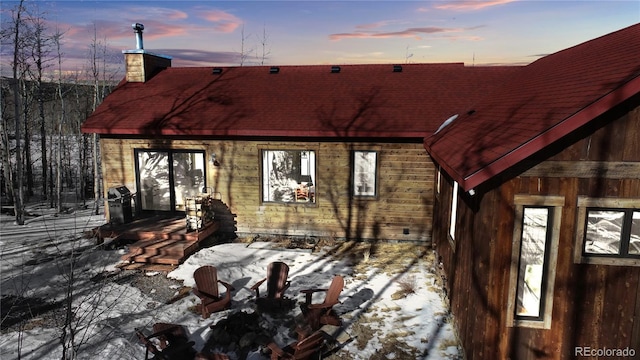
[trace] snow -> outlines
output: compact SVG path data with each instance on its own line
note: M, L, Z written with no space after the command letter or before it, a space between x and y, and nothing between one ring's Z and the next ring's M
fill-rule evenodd
M71 288L73 292L71 327L75 330L74 348L68 339L64 348L61 339L64 312L55 313L59 326L41 327L36 320L25 319L22 331L14 330L0 334L0 359L60 359L67 348L67 358L88 359L143 359L145 351L133 332L138 327L148 334L155 322L179 323L185 327L197 350L201 350L210 335L210 326L236 311L255 312L254 294L249 288L266 275L266 266L272 261L283 261L290 266L289 278L291 285L285 294L299 303L305 299L299 291L306 288L327 287L335 274L345 277L345 287L340 296L341 304L334 307L343 320L344 336L351 339L331 358L352 359L389 358L457 359L462 357L437 281L438 277L431 263L409 253L400 271L385 271L375 263L375 253L369 261L330 255L327 248L319 251L277 248L266 242L220 244L200 250L167 275L157 271L145 273L150 277L167 277L184 282L185 287L194 285L193 272L202 265L217 266L219 278L234 285L231 309L204 319L192 309L200 302L192 293L170 304L160 303L125 281L98 281L106 276L117 277L120 258L124 250L104 250L96 247L93 240L84 238L82 233L104 223L104 215L95 216L87 209L54 217L48 210L40 210L42 216L31 219L23 226L16 226L11 216L0 215L0 260L2 277L0 290L3 297L11 295L64 302ZM279 329L272 339L281 346L295 341L289 336L290 330L281 318L261 315ZM399 298L395 296L403 283L413 284L414 292ZM363 326L370 328L370 338L356 329ZM296 305L287 316L295 317L301 313ZM250 359L268 359L257 352L249 355ZM177 286L171 286L170 291L178 292ZM229 356L233 359L237 356L231 352Z

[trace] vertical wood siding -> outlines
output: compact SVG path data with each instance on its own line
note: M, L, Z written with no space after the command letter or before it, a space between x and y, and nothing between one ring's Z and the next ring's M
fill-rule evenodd
M407 241L430 241L432 228L433 165L420 143L357 143L207 140L149 140L102 138L101 143L105 189L122 184L134 191L136 181L134 157L134 149L190 149L205 150L207 160L214 152L221 166L214 167L211 163L207 164L207 185L220 194L223 200L236 216L238 234L270 234ZM316 204L288 203L262 203L261 198L261 150L316 150ZM351 150L378 150L378 199L355 199L350 196Z
M449 212L452 186L451 180L442 181L441 193L435 195L433 241L442 262L443 271L447 278L448 293L457 328L467 359L574 359L575 347L608 348L633 348L640 357L640 267L576 264L573 259L575 230L584 224L576 224L577 196L631 198L640 198L640 174L628 174L623 178L586 178L566 176L519 176L506 176L495 186L474 196L462 195L459 205L455 250L451 247L448 237ZM559 195L565 198L562 215L553 301L551 328L547 330L506 326L506 312L511 261L515 207L513 201L515 194L546 195ZM538 162L541 166L547 161L563 162L570 170L573 166L577 169L586 161L619 162L640 162L640 107L635 106L599 119L563 144L562 148L540 155Z

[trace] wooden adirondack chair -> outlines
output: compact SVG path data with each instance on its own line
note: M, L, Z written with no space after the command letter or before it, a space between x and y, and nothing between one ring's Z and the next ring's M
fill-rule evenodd
M325 341L324 333L321 331L317 331L305 338L288 345L281 349L276 343L272 342L267 345L271 352L271 360L286 359L304 360L306 359L319 358Z
M168 346L170 339L176 338L189 339L183 326L177 324L165 323L155 323L153 326L153 331L157 338L160 342L160 350L164 349Z
M267 277L259 281L249 289L256 291L256 303L261 310L266 310L281 309L285 307L287 301L284 296L285 291L289 288L291 282L286 279L288 278L289 266L283 262L271 262L267 268ZM266 297L260 297L260 286L267 280L267 292Z
M217 269L213 266L207 265L196 269L194 273L194 279L196 284L193 289L193 293L199 297L201 301L200 308L203 318L209 318L211 313L221 311L230 307L231 303L231 291L235 290L232 284L217 279ZM226 289L226 293L224 297L219 296L218 284L222 284Z
M333 279L329 288L327 289L307 289L300 291L306 295L305 304L301 305L301 309L309 326L315 331L325 324L339 326L343 323L333 309L333 306L339 303L338 298L344 287L344 280L342 276L337 275ZM314 292L326 291L326 295L324 301L318 304L312 304L312 299Z
M146 336L138 329L135 330L137 336L146 349L145 356L145 360L149 359L149 353L153 354L153 359L172 360L189 360L194 359L196 352L193 346L196 342L189 341L187 337L173 337L172 332L175 331L175 327L168 327L151 335ZM165 337L164 344L166 345L162 345L160 350L152 340L153 338L157 338L162 342L161 337Z

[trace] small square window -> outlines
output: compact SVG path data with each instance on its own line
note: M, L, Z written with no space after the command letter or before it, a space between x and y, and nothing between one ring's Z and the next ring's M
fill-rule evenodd
M585 245L584 253L591 254L620 254L622 233L622 227L625 213L621 211L601 210L587 210L587 217Z
M577 219L578 229L576 233L576 249L574 253L574 261L578 263L588 263L610 265L621 265L640 266L640 208L640 199L597 198L579 197L578 202L578 215Z

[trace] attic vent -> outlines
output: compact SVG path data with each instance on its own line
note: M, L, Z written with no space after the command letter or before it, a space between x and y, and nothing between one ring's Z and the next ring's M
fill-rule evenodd
M471 111L470 109L467 113L467 115L472 115L477 111L473 109Z
M402 72L402 66L400 65L394 65L393 68L393 72Z
M339 73L341 70L340 66L332 66L331 69L331 73Z
M275 74L279 73L279 69L280 71L279 67L271 67L269 72L271 73L269 74Z
M212 73L215 74L221 74L223 70L223 69L219 67L214 67Z

